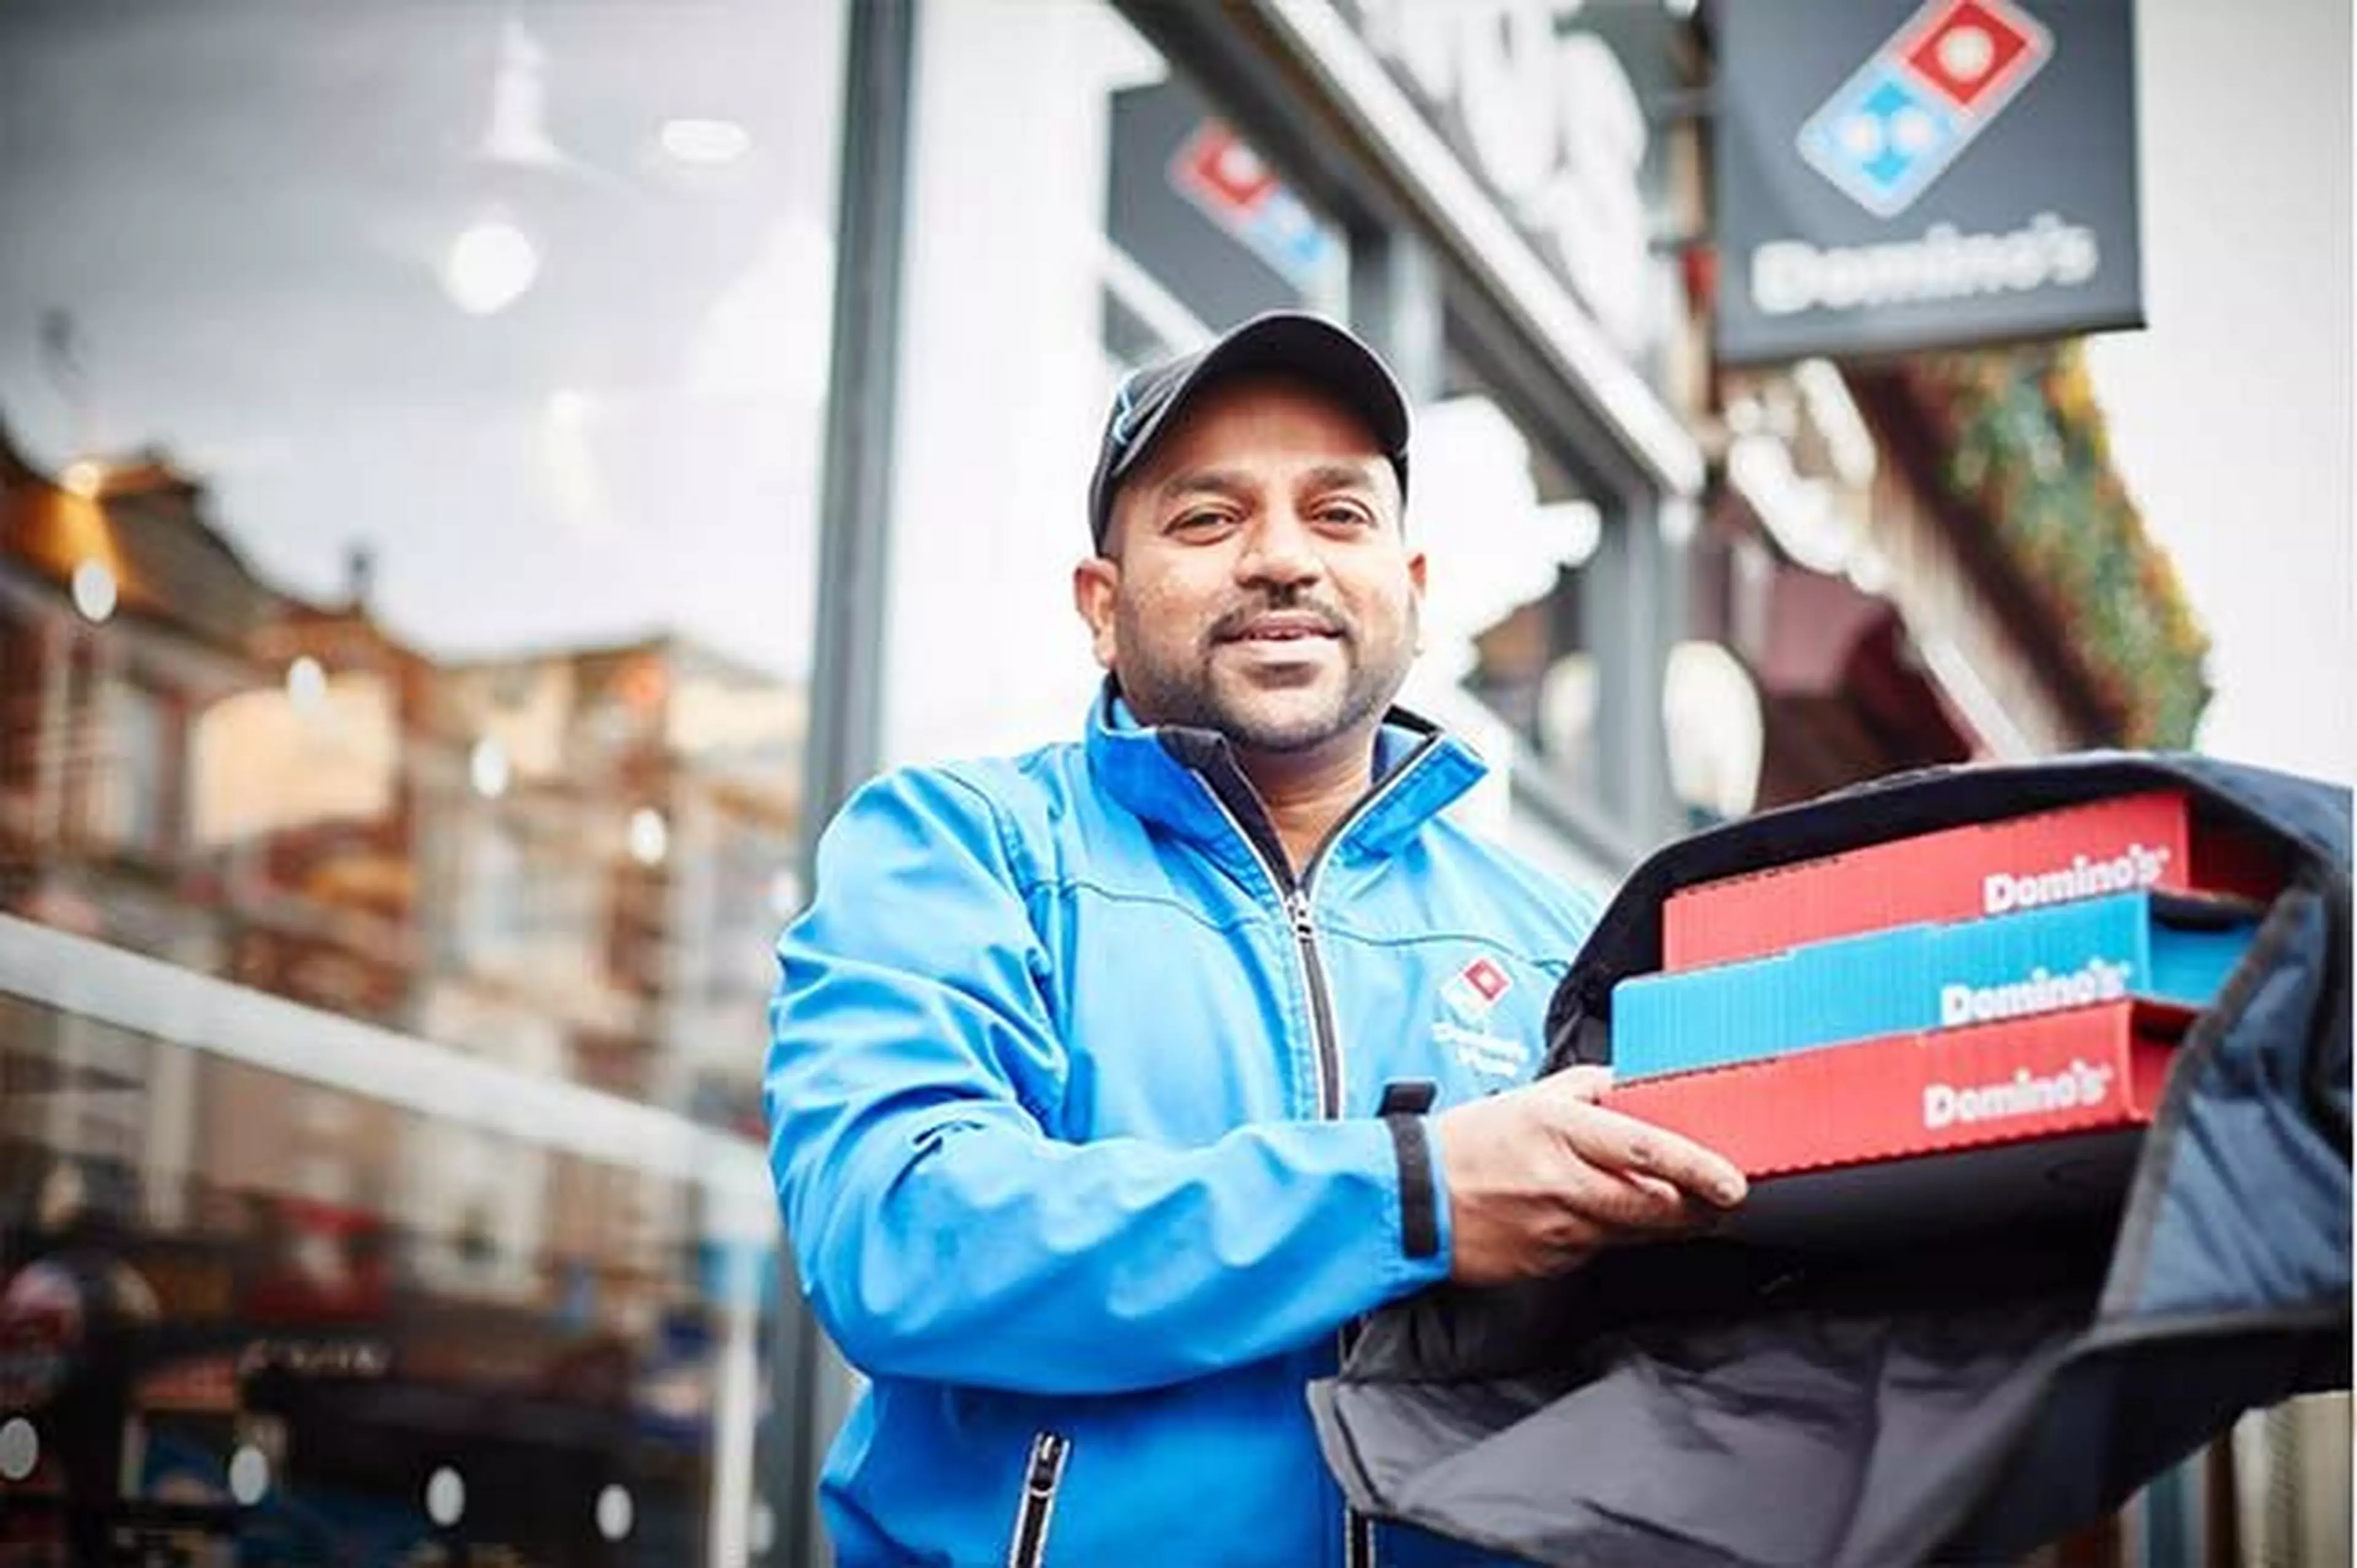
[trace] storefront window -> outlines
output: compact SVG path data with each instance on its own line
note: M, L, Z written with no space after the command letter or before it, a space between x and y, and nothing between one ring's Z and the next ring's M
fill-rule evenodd
M1283 306L1348 315L1349 245L1338 221L1292 188L1184 67L1166 59L1111 0L1055 4L951 4L922 8L916 72L921 94L911 146L909 232L934 238L906 253L891 535L896 561L885 660L892 677L882 745L888 762L1017 749L1077 733L1099 675L1070 598L1070 567L1090 546L1084 496L1112 390L1126 370L1195 347L1245 316Z
M101 746L91 778L89 830L93 843L131 854L157 856L169 851L168 794L178 769L178 749L162 695L128 679L116 679L106 685L98 725Z
M0 246L0 1556L11 1561L480 1562L740 1561L751 1533L757 1282L775 1270L775 1221L754 1143L771 944L796 843L845 10L838 0L538 1L514 5L30 2L0 14L7 243Z
M1547 446L1462 354L1450 353L1444 397L1425 414L1421 433L1438 489L1448 515L1432 522L1445 536L1446 563L1466 581L1436 583L1438 608L1426 640L1454 665L1460 684L1509 725L1526 767L1543 769L1559 784L1586 796L1596 790L1599 660L1612 657L1588 610L1588 570L1601 542L1603 513Z
M1351 171L1329 132L1242 113L1213 84L1235 81L1214 59L1167 59L1151 40L1168 37L1215 55L1234 41L1201 37L1170 9L1106 5L929 6L919 40L923 94L913 146L911 231L964 234L959 246L920 246L909 255L893 530L896 557L925 567L895 579L888 660L894 680L885 750L893 761L1016 748L1074 731L1098 674L1069 605L1069 567L1087 544L1083 497L1106 403L1121 375L1266 309L1308 308L1350 321L1394 358L1417 411L1410 526L1433 557L1423 657L1403 701L1472 739L1492 761L1492 786L1465 808L1484 827L1508 831L1513 779L1535 772L1577 801L1598 798L1596 720L1605 700L1597 666L1637 656L1595 620L1587 563L1602 547L1605 509L1569 459L1562 381L1541 366L1506 378L1458 343L1457 298L1480 290L1434 240L1403 221L1372 170ZM1631 847L1590 834L1549 861L1588 883ZM992 605L991 632L941 658L940 628L972 626L974 604ZM941 365L979 367L996 379L986 396ZM1074 322L1074 297L1094 299L1093 322Z
M572 1085L468 1085L509 1094L471 1114L437 1102L455 1083L419 1057L386 1075L365 1067L349 1026L316 1039L308 1082L263 1066L273 1030L187 1044L11 1000L0 1156L13 1212L0 1305L0 1394L10 1435L0 1542L13 1563L104 1562L104 1542L133 1541L142 1561L294 1563L499 1561L555 1563L700 1561L724 1503L741 1543L752 1520L748 1476L715 1466L715 1425L753 1422L759 1306L746 1262L768 1195L758 1153L716 1144L690 1172L659 1113L598 1119ZM112 1506L94 1514L81 1508L93 1466L116 1484ZM220 983L189 974L166 999L191 1002Z
M1103 308L1107 352L1123 367L1150 362L1196 346L1211 333L1262 311L1306 308L1341 317L1348 313L1348 243L1338 226L1303 199L1193 84L1128 34L1137 63L1109 93Z

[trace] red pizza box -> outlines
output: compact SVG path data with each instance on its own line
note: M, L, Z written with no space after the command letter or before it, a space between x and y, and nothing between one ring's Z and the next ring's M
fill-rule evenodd
M1663 970L1677 971L1768 955L1817 941L1926 921L1950 921L2009 913L2081 898L2142 889L2270 899L2281 884L2281 870L2263 848L2241 834L2198 819L2181 791L2160 790L2117 797L2041 813L1953 828L1687 887L1665 899L1663 911Z
M2125 1001L1975 1026L1902 1035L1616 1085L1602 1100L1609 1108L1687 1135L1722 1153L1753 1179L1752 1193L1726 1232L1739 1239L1784 1244L1857 1244L1938 1230L2033 1220L2117 1202L2160 1097L2190 1011Z

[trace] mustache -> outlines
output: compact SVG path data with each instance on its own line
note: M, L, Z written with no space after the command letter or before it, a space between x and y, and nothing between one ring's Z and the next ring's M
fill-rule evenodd
M1268 615L1280 614L1311 618L1318 632L1349 639L1355 636L1355 625L1340 608L1305 595L1271 595L1231 607L1215 618L1209 629L1209 640L1222 643L1242 638L1254 622Z

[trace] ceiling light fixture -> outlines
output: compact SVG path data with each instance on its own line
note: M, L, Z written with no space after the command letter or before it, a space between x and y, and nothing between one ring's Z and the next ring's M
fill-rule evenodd
M442 281L452 300L470 316L488 317L505 309L528 291L537 278L541 256L527 234L505 220L492 219L477 222L461 232L453 242L443 269Z
M665 121L659 133L659 142L666 155L683 164L701 166L723 166L738 161L749 152L752 140L745 126L734 121L714 118L681 117Z

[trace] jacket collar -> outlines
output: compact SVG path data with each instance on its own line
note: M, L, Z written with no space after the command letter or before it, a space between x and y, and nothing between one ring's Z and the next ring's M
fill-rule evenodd
M1238 827L1249 837L1269 832L1265 811L1244 783L1225 737L1212 731L1180 725L1147 726L1138 723L1109 678L1091 709L1085 745L1090 768L1107 793L1135 814L1220 855L1248 847L1235 843ZM1488 769L1472 747L1404 708L1389 711L1376 739L1376 784L1355 807L1331 853L1335 858L1386 855L1481 779Z

